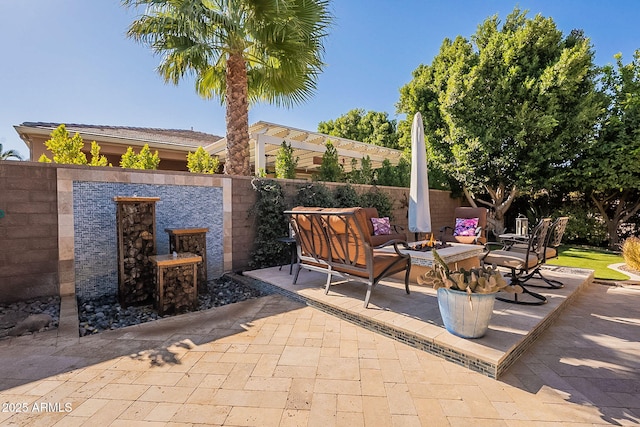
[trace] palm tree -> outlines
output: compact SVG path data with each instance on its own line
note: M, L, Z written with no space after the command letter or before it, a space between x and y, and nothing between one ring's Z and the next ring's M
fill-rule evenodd
M122 0L129 7L147 6L145 13L131 24L128 30L128 36L151 47L154 52L163 55L158 71L165 81L177 84L182 77L189 74L196 75L196 91L205 98L217 97L226 105L227 151L225 174L250 175L249 153L248 106L260 100L288 107L308 100L315 90L317 77L324 66L322 59L324 48L322 43L333 18L328 10L329 0Z
M3 151L3 146L4 145L0 144L0 160L6 160L11 158L15 158L19 160L23 160L20 154L15 150L11 149L7 151Z

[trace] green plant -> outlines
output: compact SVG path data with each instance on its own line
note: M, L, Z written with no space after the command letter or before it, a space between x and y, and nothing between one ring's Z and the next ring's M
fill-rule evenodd
M335 207L335 201L331 192L324 184L317 182L312 182L314 183L305 184L299 187L294 200L294 206L319 207Z
M434 248L433 253L435 262L433 268L422 276L418 276L418 283L422 285L430 285L435 289L444 288L466 292L469 294L473 293L488 294L503 291L514 293L522 293L521 285L511 286L507 283L502 274L495 266L489 267L484 266L468 270L462 269L452 272Z
M75 133L73 137L70 136L64 124L61 124L50 134L51 138L45 142L45 146L53 155L53 160L50 159L43 153L38 160L39 162L48 163L68 164L98 166L107 166L107 161L106 157L100 155L100 147L94 140L91 144L91 149L92 161L88 163L86 155L81 151L84 146L84 142L79 133Z
M354 188L349 184L341 185L335 188L333 195L335 202L335 207L341 208L354 207L360 206L361 202L360 197Z
M295 179L296 175L296 168L298 163L299 157L294 158L293 155L294 151L290 144L285 141L283 141L280 148L277 150L275 165L275 172L276 178Z
M374 177L374 171L371 165L372 165L370 157L367 155L361 159L360 164L360 169L358 169L358 161L354 158L351 159L351 171L345 174L345 181L350 183L357 184L372 184Z
M147 143L145 144L138 154L134 153L132 147L128 147L127 151L121 156L120 166L123 168L150 170L156 170L160 162L158 151L152 154Z
M157 69L166 82L177 84L183 77L195 83L197 93L204 98L216 97L223 100L227 110L226 119L228 157L225 164L226 173L247 176L251 174L249 159L248 117L249 105L263 101L287 107L304 102L316 91L318 78L323 68L324 40L333 19L327 0L283 1L256 1L250 0L216 1L130 0L122 0L125 5L142 12L129 27L127 33L129 37L150 47L162 59Z
M276 239L286 236L288 232L287 220L283 213L285 209L284 196L281 186L276 181L254 178L252 182L252 187L257 193L256 202L249 213L255 218L256 229L255 244L249 263L250 268L264 268L274 266L282 262L287 253L283 244L279 243Z
M627 266L636 271L640 271L640 238L636 237L628 237L624 242L622 246L622 251L623 257Z
M107 158L103 155L100 155L100 147L95 140L91 142L91 148L90 152L92 157L89 166L112 166L108 162Z
M331 142L327 140L326 147L326 151L323 153L322 160L316 179L319 181L332 182L341 182L344 174L342 165L340 164L337 150Z
M193 173L214 174L216 173L219 167L219 159L216 157L209 154L205 151L203 147L199 147L194 153L190 152L187 155L187 167L189 171Z
M377 210L380 217L388 217L393 220L392 210L393 208L393 202L387 194L382 192L377 189L373 189L361 195L361 207L375 207Z
M604 223L594 211L578 203L570 203L557 210L552 216L554 217L563 216L569 216L570 218L565 231L564 237L564 241L577 244L584 244L594 246L602 246L607 238L607 231Z
M392 165L388 159L383 160L382 167L375 170L374 173L374 182L378 185L401 187L410 187L410 162L403 157L401 157L397 165Z
M17 160L22 160L22 158L20 154L15 150L11 149L6 151L3 150L3 146L4 145L0 144L0 160L6 160L12 158L19 159Z

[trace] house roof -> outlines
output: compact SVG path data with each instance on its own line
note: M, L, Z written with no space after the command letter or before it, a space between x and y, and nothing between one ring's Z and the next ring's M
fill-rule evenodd
M109 142L130 145L135 141L139 146L147 142L151 148L171 148L181 150L186 150L208 145L222 138L219 136L191 130L146 128L123 126L89 125L82 124L65 124L67 130L72 134L79 133L86 142L96 139ZM37 122L26 122L14 127L30 148L29 133L33 134L48 135L61 124L59 123Z
M250 142L250 163L255 166L256 171L262 169L266 170L275 167L276 154L284 140L294 149L294 158L298 158L297 169L312 172L320 167L323 154L326 150L326 143L330 141L336 149L341 163L346 171L351 171L351 159L356 159L360 168L360 160L366 156L370 156L372 168L379 168L386 158L393 164L397 164L402 155L402 151L352 140L294 128L269 122L259 121L249 126ZM78 132L86 143L95 140L123 146L141 146L147 143L150 148L178 152L194 151L201 146L209 153L218 156L222 162L226 162L226 138L192 130L146 128L122 126L90 125L81 124L64 124L71 135ZM32 152L32 136L48 137L61 123L37 122L25 122L14 127Z
M299 157L297 168L309 171L317 170L320 166L322 156L326 150L326 144L329 140L336 148L341 163L346 171L351 171L351 159L356 159L360 168L360 160L366 156L370 157L373 168L378 168L382 166L382 162L387 159L393 164L397 164L402 155L402 151L389 148L319 133L294 128L269 122L259 121L249 127L250 141L250 164L255 164L256 170L274 166L276 154L284 140L294 149L293 158ZM209 145L204 147L206 151L219 157L221 161L226 161L226 137L221 139Z

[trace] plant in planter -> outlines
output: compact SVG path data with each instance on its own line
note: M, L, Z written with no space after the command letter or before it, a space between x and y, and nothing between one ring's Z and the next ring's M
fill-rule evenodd
M488 267L484 266L467 270L463 269L451 271L447 265L438 254L434 249L434 267L422 276L418 276L418 283L430 285L437 290L438 304L445 328L451 333L464 338L479 338L486 333L493 310L496 292L503 291L520 294L523 290L520 285L510 286L495 266Z

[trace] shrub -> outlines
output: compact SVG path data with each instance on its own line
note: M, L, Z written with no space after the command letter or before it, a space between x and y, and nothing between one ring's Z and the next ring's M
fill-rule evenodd
M336 187L333 194L335 202L335 207L342 208L355 207L360 206L361 201L360 197L356 191L351 185L347 184Z
M199 147L195 152L188 152L187 157L187 167L189 171L193 173L214 174L216 173L219 167L219 161L218 157L212 156L205 151L203 147Z
M402 157L397 165L392 165L390 161L386 159L382 162L382 167L375 170L375 183L378 185L402 187L410 187L410 177L411 165L409 161Z
M308 184L302 185L298 190L294 200L294 206L319 207L335 207L335 201L331 192L326 186L318 182L314 182Z
M252 186L257 193L256 203L249 213L255 217L256 232L255 243L249 262L250 268L264 268L274 266L282 263L287 253L286 249L283 244L277 241L278 238L285 237L288 233L287 217L282 213L285 211L284 196L281 186L275 181L255 178L252 182Z
M276 178L295 179L296 177L296 168L300 157L293 158L294 149L284 140L277 152L275 164L275 174Z
M132 147L128 147L126 152L121 157L120 165L122 168L126 168L148 170L154 170L158 167L160 160L157 149L152 155L148 144L145 144L138 154L134 153Z
M554 212L553 217L566 216L570 217L564 236L564 241L577 244L585 244L593 246L605 246L607 239L607 233L606 228L602 220L592 211L578 204L572 204L565 207Z
M387 194L380 191L375 189L361 195L361 207L374 207L377 209L379 217L388 217L392 220L392 212L393 204L390 198Z
M89 163L85 154L81 151L84 146L84 141L77 131L72 138L63 123L50 133L51 138L45 142L45 147L53 154L53 163L98 166L107 166L108 162L106 157L100 154L100 147L94 140L91 144L91 152L92 159ZM42 154L38 160L39 162L48 163L52 162L45 154Z
M322 157L322 161L318 173L315 178L319 181L332 182L341 182L343 177L343 168L339 161L339 158L337 150L329 140L325 145L326 146L326 150Z
M640 271L640 238L636 237L628 237L624 242L622 248L622 254L624 259L627 266L636 271Z

